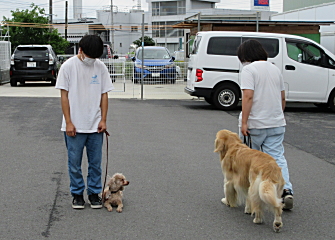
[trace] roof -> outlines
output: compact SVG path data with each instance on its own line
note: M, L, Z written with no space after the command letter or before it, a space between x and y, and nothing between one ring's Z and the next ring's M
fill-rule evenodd
M200 19L200 25L208 24L212 24L233 25L254 25L258 23L260 25L266 26L273 25L281 26L294 25L316 26L325 25L329 25L335 23L332 21L275 21L277 20L270 21L258 20L260 21L252 20L232 20L212 19ZM184 20L172 26L174 28L190 29L198 26L198 20Z

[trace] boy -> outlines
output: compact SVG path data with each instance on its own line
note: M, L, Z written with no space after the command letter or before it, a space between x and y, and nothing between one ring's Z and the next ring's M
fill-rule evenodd
M63 114L63 118L61 130L64 132L66 146L68 153L68 168L70 180L70 192L73 197L72 206L75 209L83 209L85 202L83 196L85 185L81 168L83 149L86 147L88 162L87 189L88 198L93 209L102 208L102 201L98 194L102 191L101 178L102 147L103 143L103 134L106 130L106 122L108 106L108 92L114 89L110 77L108 70L104 64L98 58L103 54L103 43L100 37L93 35L86 35L79 42L79 54L69 59L62 65L57 79L56 88L61 90L61 103Z

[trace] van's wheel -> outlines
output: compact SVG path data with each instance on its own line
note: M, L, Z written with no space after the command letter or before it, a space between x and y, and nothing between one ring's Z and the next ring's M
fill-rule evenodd
M10 85L13 87L17 86L17 81L14 79L10 79Z
M215 91L212 98L213 102L213 105L217 108L221 110L231 110L235 109L239 101L239 89L235 86L231 84L226 84L219 86Z
M329 101L329 107L334 113L335 111L335 92L334 90L330 96Z
M206 102L212 105L213 103L213 99L212 98L208 98L206 97L204 98Z
M327 107L329 107L327 103L314 103L315 106L322 110L325 110L329 108Z

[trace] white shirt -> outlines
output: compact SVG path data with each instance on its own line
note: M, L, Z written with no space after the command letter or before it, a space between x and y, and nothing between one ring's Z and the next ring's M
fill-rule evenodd
M286 124L282 107L282 101L281 92L285 89L282 75L278 67L267 61L256 61L242 68L241 77L241 89L249 89L254 91L253 102L248 121L248 129L254 129L271 128L276 127L285 126ZM241 128L242 112L239 117L239 125Z
M91 66L84 63L76 56L74 56L66 61L61 67L57 79L55 89L63 89L68 91L68 95L70 108L70 114L71 120L75 127L77 132L82 133L88 133L97 132L99 122L101 121L101 110L100 106L101 100L101 95L114 89L108 70L104 63L97 59ZM64 116L63 117L61 130L66 132L66 124Z

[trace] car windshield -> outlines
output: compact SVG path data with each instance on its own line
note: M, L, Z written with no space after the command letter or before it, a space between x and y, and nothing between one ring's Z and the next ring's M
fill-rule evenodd
M49 55L47 48L41 48L37 49L29 48L18 48L15 53L16 56L19 57L30 57L34 58L39 57L48 57Z
M144 59L170 59L170 54L166 51L168 50L162 49L144 49ZM142 50L141 48L138 52L137 58L141 59L142 57Z

